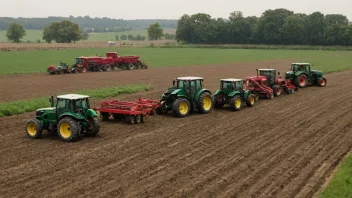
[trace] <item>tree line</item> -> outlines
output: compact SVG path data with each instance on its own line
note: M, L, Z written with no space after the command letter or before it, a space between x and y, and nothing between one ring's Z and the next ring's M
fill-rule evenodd
M209 14L201 13L190 15L185 14L178 20L177 24L176 39L187 43L198 44L252 44L301 45L352 45L352 26L349 22L346 16L339 14L329 14L325 15L320 12L316 12L309 14L295 13L289 10L281 8L282 9L267 10L259 17L252 16L244 17L242 11L233 11L227 19L219 18L212 18Z
M164 28L171 28L176 29L177 24L177 20L151 19L126 20L120 19L113 19L105 17L101 18L96 17L92 18L89 16L82 16L76 17L71 16L67 17L58 17L36 18L22 18L0 17L0 30L6 30L11 23L15 22L23 25L25 29L42 30L50 24L54 22L59 22L65 20L78 24L81 29L85 32L117 32L128 31L134 29L144 29L148 28L150 24L158 23Z

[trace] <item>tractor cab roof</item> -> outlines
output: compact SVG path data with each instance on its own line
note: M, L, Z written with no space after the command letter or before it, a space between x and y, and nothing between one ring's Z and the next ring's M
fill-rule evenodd
M242 81L244 80L241 79L229 78L227 79L221 79L221 81L231 82Z
M188 81L197 80L203 80L203 78L201 77L194 77L191 76L187 77L178 77L177 80L190 80Z
M311 65L308 63L293 63L290 65Z
M57 98L64 99L72 100L83 99L91 97L86 95L72 94L67 94L65 95L61 95L57 96Z
M260 71L273 71L277 69L275 69L257 69Z

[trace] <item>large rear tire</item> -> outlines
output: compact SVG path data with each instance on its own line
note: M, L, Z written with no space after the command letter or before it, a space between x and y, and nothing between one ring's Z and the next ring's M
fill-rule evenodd
M128 70L132 70L136 67L131 63L128 63L126 67Z
M174 117L185 117L189 115L190 111L191 108L190 103L187 99L183 98L179 98L175 100L173 104L172 111Z
M65 117L61 119L58 124L58 133L61 139L66 142L72 142L76 140L79 137L80 133L80 127L79 122L70 117Z
M199 96L198 101L198 111L203 114L211 112L213 109L213 100L211 94L208 92L204 92Z
M301 74L298 76L297 77L295 82L297 87L303 88L307 86L307 80L308 80L306 75L305 74Z
M87 131L87 136L91 136L91 137L95 136L99 133L100 129L99 121L98 117L92 117L88 118L88 123L89 121Z
M35 118L35 119L28 120L26 124L26 133L29 137L33 139L37 139L41 137L43 129L43 127L38 119Z
M230 109L234 111L239 111L241 109L242 105L242 101L241 96L237 95L236 95L232 98L231 98L230 102L229 106L230 104Z

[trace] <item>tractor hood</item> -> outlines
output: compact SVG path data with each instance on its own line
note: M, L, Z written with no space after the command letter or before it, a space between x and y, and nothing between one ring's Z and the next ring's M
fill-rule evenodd
M161 99L165 99L169 97L175 90L178 90L174 87L170 87L172 88L169 88L165 91L161 97Z
M323 73L321 71L315 70L311 70L312 75L313 74L316 74L318 76L323 76Z
M56 108L54 107L47 107L49 108L45 108L37 109L36 112L36 116L38 117L44 114L44 113L48 114L49 113L55 113Z

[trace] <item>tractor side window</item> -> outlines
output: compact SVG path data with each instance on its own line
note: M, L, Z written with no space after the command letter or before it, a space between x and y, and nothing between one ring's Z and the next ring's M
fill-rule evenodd
M178 81L178 88L180 89L184 88L184 81Z
M241 81L237 81L236 84L236 90L238 91L242 91L243 89L243 85Z
M197 80L196 83L196 89L200 89L202 87L201 84L201 80Z
M87 101L83 99L84 100L77 100L76 103L76 107L77 109L88 108Z
M196 82L195 81L191 81L191 88L195 88L196 86Z
M65 100L59 99L57 104L57 108L65 108L66 106Z

